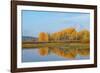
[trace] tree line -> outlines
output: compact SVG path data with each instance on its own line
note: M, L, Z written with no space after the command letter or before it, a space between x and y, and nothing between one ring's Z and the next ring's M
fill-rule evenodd
M41 42L46 41L44 42L53 41L74 41L81 40L79 41L89 42L90 40L90 34L89 30L86 30L86 29L78 31L74 28L69 28L56 32L49 34L50 33L40 32L39 35L39 39L37 39Z

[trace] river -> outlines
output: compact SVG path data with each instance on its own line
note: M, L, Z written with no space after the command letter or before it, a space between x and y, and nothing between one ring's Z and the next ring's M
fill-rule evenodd
M71 50L66 49L66 50L63 48L50 48L46 47L44 48L23 48L22 51L22 62L38 62L53 61L62 61L67 60L65 61L72 60L85 60L90 58L89 49L69 49Z

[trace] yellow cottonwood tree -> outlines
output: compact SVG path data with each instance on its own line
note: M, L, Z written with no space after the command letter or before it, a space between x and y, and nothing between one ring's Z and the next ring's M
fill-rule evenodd
M48 34L43 32L42 31L39 35L39 42L48 42L49 40Z
M79 36L81 41L85 42L89 42L90 40L90 34L88 30L83 30L79 32Z

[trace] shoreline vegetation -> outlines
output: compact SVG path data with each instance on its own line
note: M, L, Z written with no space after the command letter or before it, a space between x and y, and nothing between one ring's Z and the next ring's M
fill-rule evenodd
M59 47L74 48L89 48L90 38L90 32L89 31L84 29L85 30L78 31L77 32L75 28L68 28L57 32L51 33L40 32L39 35L39 36L36 40L35 38L35 42L34 40L26 41L22 41L22 48L25 48L23 49L28 48L45 47Z
M60 47L73 48L89 48L89 43L66 43L62 42L64 43L37 43L39 44L35 43L28 44L24 44L21 46L25 49L26 48L31 48L44 47Z
M77 55L78 54L82 56L89 56L90 44L90 32L87 30L76 31L75 28L69 28L62 30L58 32L50 33L40 32L38 38L36 37L35 36L33 40L29 39L27 42L26 38L23 42L22 40L22 49L38 49L38 54L39 52L40 56L46 56L51 53L53 53L59 56L70 59L75 59Z

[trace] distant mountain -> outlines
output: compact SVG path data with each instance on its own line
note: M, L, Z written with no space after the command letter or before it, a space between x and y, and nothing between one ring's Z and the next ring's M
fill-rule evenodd
M38 41L38 38L36 37L26 36L22 36L22 41Z

